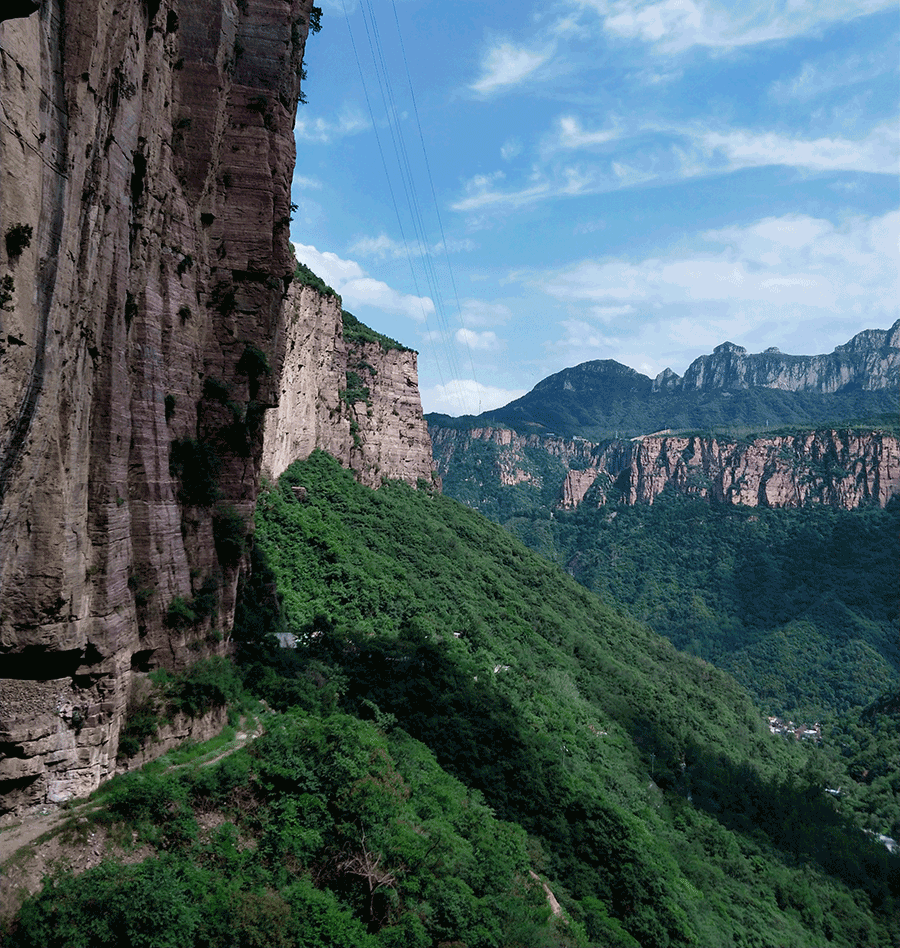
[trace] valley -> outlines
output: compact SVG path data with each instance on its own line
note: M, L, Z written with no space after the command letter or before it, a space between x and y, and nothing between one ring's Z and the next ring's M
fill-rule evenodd
M313 0L90 0L15 4L0 17L0 411L0 944L14 948L545 948L898 947L900 900L900 824L897 591L900 452L896 415L900 325L863 331L827 355L792 356L722 343L678 376L667 369L654 380L612 360L586 362L548 377L522 398L476 417L423 416L415 350L361 322L291 246L292 184L311 168L295 160L307 42L322 26Z

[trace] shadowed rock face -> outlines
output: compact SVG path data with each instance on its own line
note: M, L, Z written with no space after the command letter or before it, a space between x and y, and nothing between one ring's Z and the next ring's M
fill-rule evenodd
M293 126L311 0L118 0L44 1L38 14L0 25L0 246L0 770L0 808L71 797L91 789L114 770L119 732L133 677L160 665L174 669L225 647L211 631L230 628L241 556L233 535L251 517L258 486L264 410L277 400L283 297L294 265L287 241L294 153ZM172 599L191 600L201 588L215 591L217 610L188 625L166 621Z

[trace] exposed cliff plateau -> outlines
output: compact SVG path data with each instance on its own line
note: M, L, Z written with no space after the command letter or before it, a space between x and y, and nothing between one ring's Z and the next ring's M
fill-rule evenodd
M294 268L288 237L294 145L292 132L312 0L144 0L86 0L77 4L45 0L37 13L0 24L0 495L0 807L67 799L91 789L114 770L119 732L134 679L155 666L173 669L226 648L243 548L258 488L263 412L277 401L283 301Z
M508 429L477 428L466 431L431 426L438 472L447 486L447 493L481 509L501 490L521 486L546 504L570 510L585 502L600 506L612 500L631 505L653 502L665 489L721 503L771 507L800 507L815 503L849 509L870 503L882 507L900 491L900 440L894 435L872 430L823 430L785 435L761 436L745 442L719 437L660 435L595 444L586 440L519 434Z

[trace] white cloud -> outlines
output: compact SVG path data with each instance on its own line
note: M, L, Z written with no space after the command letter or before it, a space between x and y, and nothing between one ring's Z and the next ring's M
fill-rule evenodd
M702 235L705 245L692 250L633 262L625 260L586 260L558 272L544 274L531 282L558 299L588 305L595 315L608 314L610 322L631 307L646 313L653 308L702 306L719 313L741 314L754 324L763 318L808 318L868 312L874 324L894 320L900 294L896 264L896 245L900 214L893 212L879 218L853 218L839 225L801 215L764 219L753 224L710 231Z
M613 306L596 306L590 309L591 315L606 323L613 322L617 317L631 314L635 312L635 308L631 305Z
M349 252L357 255L379 259L413 257L418 257L422 255L421 246L405 245L384 234L380 234L377 238L365 237L359 239L349 248ZM476 243L468 238L462 239L450 239L446 241L446 253L470 251L476 249ZM445 252L445 243L437 243L425 251L430 257L442 257Z
M777 80L769 87L768 94L778 102L807 102L836 91L846 94L848 87L876 79L884 75L896 73L896 52L892 44L885 44L884 48L867 51L865 55L849 54L845 51L827 56L821 60L804 62L799 72Z
M885 123L872 129L864 139L856 141L843 138L822 138L806 140L774 133L761 133L738 130L724 133L708 132L701 135L700 144L708 153L722 155L727 160L729 169L778 165L784 165L816 171L850 171L892 174L896 171L898 158L898 141L894 124Z
M639 126L627 132L619 129L587 131L575 116L562 116L541 147L545 159L552 159L555 152L594 148L616 141L620 146L614 155L589 156L579 163L547 161L533 166L526 180L518 186L507 185L504 171L476 175L464 184L465 194L451 206L455 211L507 211L556 198L611 192L650 183L670 183L693 178L726 174L743 169L780 165L813 172L857 172L894 174L900 157L896 130L890 122L877 125L859 138L831 137L805 139L776 132L744 130L714 131L687 126Z
M378 308L387 313L405 316L422 322L436 311L432 299L402 293L371 277L354 261L342 259L332 252L321 252L313 246L294 243L296 257L340 294L346 307L350 309L363 305Z
M471 379L455 379L446 384L439 384L421 391L424 412L439 412L451 415L476 414L503 406L525 394L526 390L508 390L479 383Z
M483 95L489 95L519 84L529 77L551 57L554 49L531 50L516 47L506 41L488 50L483 60L481 78L470 86L472 90Z
M622 137L617 129L608 129L586 132L576 116L567 115L559 117L553 144L554 148L569 149L590 147L609 143Z
M465 346L469 349L486 351L490 351L500 349L503 345L501 341L493 331L476 332L467 328L460 328L455 335L457 342L461 345Z
M814 3L800 1L774 4L763 0L746 0L738 4L726 0L572 0L576 8L592 10L601 16L606 32L626 39L646 42L665 52L679 52L697 45L718 48L733 48L815 34L833 24L849 21L894 6L889 0L820 0Z
M315 119L307 119L300 113L295 123L294 132L296 137L309 142L328 143L337 139L365 131L370 127L370 121L357 110L345 109L333 120L320 117Z
M292 182L292 188L296 187L301 190L320 189L323 187L322 182L316 179L295 174L293 175Z
M521 154L523 147L521 141L517 139L509 139L501 148L501 156L505 161L509 161Z
M462 322L467 326L490 326L504 323L511 317L511 312L505 304L499 303L489 303L481 300L469 298L462 301L461 306L461 312Z

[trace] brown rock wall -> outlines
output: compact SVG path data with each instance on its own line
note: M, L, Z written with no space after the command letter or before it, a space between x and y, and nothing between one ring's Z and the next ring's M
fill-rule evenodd
M287 238L294 147L292 130L311 0L256 0L242 9L231 0L84 0L76 4L45 0L38 14L0 23L0 277L14 281L0 319L0 809L84 793L112 773L133 668L177 667L222 648L208 632L230 626L240 561L217 553L214 525L236 512L249 522L258 486L262 412L275 401L284 289L293 265ZM218 611L186 629L170 627L165 616L174 597L190 600L204 583L217 589ZM2 238L18 223L32 227L32 242L11 256ZM177 477L170 466L176 441L189 451ZM214 490L196 492L204 462Z
M871 502L883 507L900 492L900 442L896 436L877 431L849 430L823 430L776 437L760 437L748 443L709 437L660 435L596 445L580 439L569 441L556 437L524 436L507 429L483 428L459 430L435 426L431 431L438 473L445 478L476 441L492 445L492 463L479 474L489 494L498 485L529 483L542 488L544 477L535 472L534 453L541 450L561 462L559 507L571 510L582 504L590 490L593 502L604 503L611 488L625 504L652 503L666 488L718 502L751 506L792 507L820 504L851 509Z
M293 285L288 297L283 366L277 409L266 415L263 457L263 473L276 479L292 462L308 457L316 448L326 451L355 473L360 482L375 488L385 479L399 479L414 484L422 477L431 483L434 472L430 437L423 416L418 388L416 354L410 350L384 349L379 343L348 343L343 336L340 299L322 295L310 288ZM348 370L356 374L368 390L368 397L351 404L347 401Z
M327 451L345 466L349 466L351 441L350 421L341 398L341 391L346 388L347 356L343 338L340 299L332 296L323 296L312 288L293 284L289 293L285 320L283 365L277 409L266 414L263 459L263 472L270 478L276 478L294 461L308 457L317 448Z
M349 365L365 365L371 368L365 378L370 392L369 401L357 401L351 408L351 441L350 464L360 482L377 488L384 479L398 479L415 485L420 478L432 484L434 469L430 436L423 416L418 386L416 353L410 350L384 349L377 343L352 344L349 354Z

